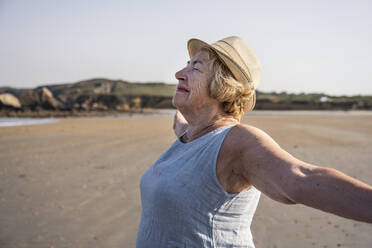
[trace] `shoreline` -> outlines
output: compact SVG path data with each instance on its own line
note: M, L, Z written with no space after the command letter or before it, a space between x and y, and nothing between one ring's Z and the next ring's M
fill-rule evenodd
M36 125L41 125L59 122L59 120L55 118L19 118L15 117L9 118L0 117L0 128L3 127L23 126Z
M98 115L93 114L89 115L68 116L60 117L0 117L0 127L22 126L31 125L39 125L59 122L60 120L77 119L90 120L94 119L127 118L154 118L158 117L163 118L173 117L176 110L174 109L163 109L161 110L146 110L142 112L134 113L110 113ZM345 111L335 110L331 111L327 110L254 110L254 111L244 114L242 119L253 118L290 118L303 117L307 118L318 117L355 117L372 116L372 111L364 110L357 110Z

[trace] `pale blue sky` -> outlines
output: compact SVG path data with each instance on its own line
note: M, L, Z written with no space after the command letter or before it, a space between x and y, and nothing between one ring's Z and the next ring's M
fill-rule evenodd
M372 95L372 1L355 0L269 1L193 1L150 1L46 0L0 0L0 86L33 87L40 85L77 81L97 77L142 82L153 81L175 83L174 73L185 65L188 59L186 45L187 40L194 37L210 42L232 35L238 35L244 38L255 51L263 67L263 80L258 89L263 91L312 92L321 92L338 95L343 94L355 94Z

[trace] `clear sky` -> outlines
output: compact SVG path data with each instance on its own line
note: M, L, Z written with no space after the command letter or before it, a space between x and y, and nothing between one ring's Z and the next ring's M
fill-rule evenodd
M198 38L210 43L233 34L243 37L255 51L263 67L263 80L258 89L264 91L285 91L293 93L306 92L321 92L335 95L346 94L372 95L372 0L333 0L291 1L263 0L199 1L189 0L185 1L171 0L144 1L114 0L0 0L0 86L25 87L77 81L97 77L142 82L153 81L171 83L176 83L174 73L185 65L188 59L186 45L188 38Z

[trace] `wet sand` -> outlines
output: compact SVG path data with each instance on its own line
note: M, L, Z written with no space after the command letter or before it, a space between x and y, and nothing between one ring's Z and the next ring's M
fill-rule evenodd
M63 119L57 123L30 126L0 127L0 248L43 247L135 247L135 242L140 213L139 179L141 175L152 163L175 139L171 130L172 118L168 116L159 117L150 116L131 118L79 118ZM295 156L308 162L337 169L372 185L372 115L352 115L348 114L330 115L322 114L278 115L273 114L245 116L243 122L261 128L272 136L282 147ZM253 237L257 248L320 247L324 248L344 247L372 248L372 225L342 218L300 205L284 205L262 196L252 227Z

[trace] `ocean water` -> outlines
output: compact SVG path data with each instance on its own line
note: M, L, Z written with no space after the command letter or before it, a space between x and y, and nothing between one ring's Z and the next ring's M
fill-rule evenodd
M346 111L320 111L314 110L306 111L293 111L287 110L279 111L259 110L255 110L244 115L246 118L253 117L274 118L278 117L282 117L295 118L300 116L305 117L303 116L313 117L311 116L339 117L372 116L372 111L365 110L359 111L360 110ZM166 110L161 110L149 112L128 114L128 113L123 114L111 115L99 117L72 117L75 118L84 118L88 119L103 118L141 118L164 117L173 117L175 113L175 109L164 109ZM0 117L0 127L16 126L29 125L37 125L41 124L54 123L60 120L53 118L10 118Z
M37 125L42 124L53 123L58 122L58 119L48 118L10 118L0 117L0 127L16 126L31 125Z

